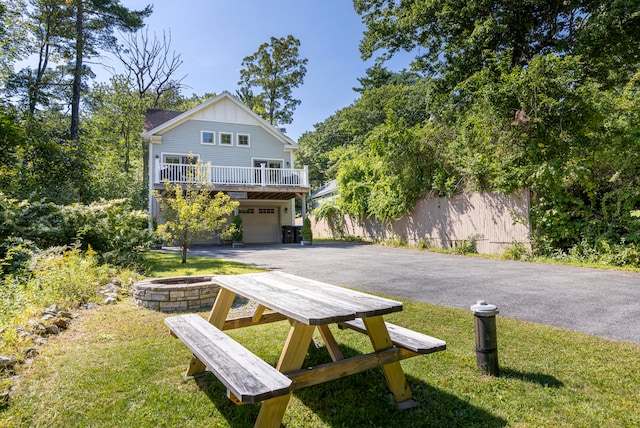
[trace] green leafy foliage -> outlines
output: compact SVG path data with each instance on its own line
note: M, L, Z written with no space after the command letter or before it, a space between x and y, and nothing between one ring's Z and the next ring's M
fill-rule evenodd
M156 239L155 233L147 228L148 215L141 211L132 210L130 205L125 199L95 202L89 205L77 204L62 206L49 203L22 201L11 199L0 193L0 213L4 220L3 226L0 231L4 244L0 246L0 257L15 270L15 261L24 250L31 247L43 249L58 246L64 246L76 243L84 249L92 248L99 252L99 261L122 265L138 265L142 253L153 245Z
M301 101L293 98L292 91L303 83L308 60L299 58L299 51L300 41L290 34L285 38L271 37L270 42L261 44L257 51L253 54L244 58L241 65L239 84L241 88L238 94L254 111L262 116L272 125L292 123L294 111ZM254 87L261 91L255 96L253 92Z
M146 191L143 187L141 170L143 172L143 151L139 136L144 124L144 116L148 101L141 98L124 76L114 76L108 83L96 85L89 94L88 107L92 114L86 119L85 133L82 137L82 142L91 148L92 166L89 177L89 193L105 199L115 199L126 198L132 201L133 205L140 209L144 207Z
M576 251L586 243L604 259L613 247L620 255L640 242L639 223L633 215L640 208L639 177L640 154L638 73L640 36L627 25L636 24L640 16L638 2L568 2L558 5L536 0L527 1L467 2L462 6L452 0L436 3L417 1L360 1L353 2L367 27L360 47L365 59L381 52L383 60L402 50L418 52L412 69L429 77L407 79L408 73L391 73L379 64L361 78L360 99L319 124L300 140L300 157L310 161L312 177L316 168L324 170L315 177L338 180L340 209L351 216L389 221L411 211L417 199L426 195L451 196L462 192L485 191L511 192L528 188L533 196L530 217L536 254L567 254L573 247Z
M80 242L83 248L92 248L99 253L100 260L114 265L127 266L135 266L141 262L143 253L149 249L156 241L156 234L147 227L148 216L145 212L132 209L128 201L124 199L95 202L89 205L76 204L63 207L61 211L65 221L66 235Z
M337 238L346 239L345 234L345 214L335 199L333 198L322 202L312 210L311 214L315 217L316 221L322 220L325 221L331 232L334 239Z
M229 235L232 240L238 242L243 242L243 225L242 218L238 212L233 218L230 226L228 230Z
M33 275L32 283L27 285L27 289L35 295L29 297L31 301L37 301L45 307L54 303L66 307L73 307L79 304L95 301L99 298L97 291L99 286L108 283L110 270L107 266L100 265L95 252L91 250L83 252L78 248L68 248L62 247L49 250L38 254L34 261L32 269Z
M229 196L220 191L213 194L213 187L202 182L188 183L185 189L178 183L165 183L166 188L164 192L155 191L154 193L160 205L160 211L165 222L158 225L158 233L166 239L179 245L182 251L182 263L186 263L188 249L195 240L203 238L207 236L211 237L222 229L227 222L227 218L239 204L237 201L232 201Z
M308 216L303 220L303 224L302 227L300 231L301 234L301 238L306 241L311 241L313 238L313 234L312 230L311 221L309 217Z

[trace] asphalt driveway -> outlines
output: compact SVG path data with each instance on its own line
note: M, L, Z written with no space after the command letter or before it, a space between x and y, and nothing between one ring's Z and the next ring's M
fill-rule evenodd
M234 260L267 269L278 270L330 283L407 299L468 310L480 298L498 306L501 316L569 329L612 339L640 343L640 273L631 273L535 263L494 260L426 252L417 250L360 244L315 242L310 248L292 244L257 246L233 249L229 247L194 247L189 254Z

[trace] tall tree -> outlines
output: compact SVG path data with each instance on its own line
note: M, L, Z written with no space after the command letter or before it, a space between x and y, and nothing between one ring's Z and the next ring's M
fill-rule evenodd
M163 32L161 41L154 33L153 38L149 37L148 27L135 33L125 35L122 46L117 47L115 54L125 68L127 78L138 92L140 98L148 98L147 103L149 108L157 108L163 94L172 90L180 90L182 80L187 76L177 77L176 73L183 62L180 55L171 50L171 33Z
M264 112L257 102L253 107L254 111L261 115L273 125L288 124L293 121L293 112L301 101L293 98L292 90L302 85L306 70L307 59L300 59L299 54L300 41L290 34L285 38L271 38L269 43L263 43L255 53L244 58L241 65L239 86L241 85L240 93L250 96L251 102L257 101L264 103ZM253 87L259 88L261 92L253 96Z
M33 118L38 104L48 105L57 98L56 94L61 92L59 87L64 84L64 73L52 71L49 67L50 63L72 58L72 49L66 41L73 33L73 27L70 17L70 11L64 2L57 0L30 0L31 11L28 15L29 19L27 27L30 33L31 43L31 53L35 54L37 58L35 69L28 67L20 71L15 77L13 86L16 92L21 89L25 91L28 117Z
M179 93L182 87L181 81L187 76L177 77L176 73L183 62L180 55L171 50L171 34L163 32L162 41L154 34L151 39L147 28L124 37L123 45L117 47L115 54L125 68L126 76L130 86L136 90L140 101L148 108L160 108L160 101L175 93ZM143 168L142 173L142 186L140 190L140 197L142 201L146 201L148 197L149 151L149 142L141 141L142 147L141 155Z
M397 73L389 70L385 67L378 63L371 67L366 70L366 77L357 78L362 87L352 89L357 92L363 93L368 89L381 87L387 85L397 84L410 85L415 85L421 77L417 73L409 71L405 69Z
M120 0L72 0L70 7L72 8L75 28L74 53L73 90L71 104L70 140L77 141L79 137L80 106L84 65L85 60L98 54L98 49L113 50L116 45L116 37L112 34L116 28L125 31L134 31L142 27L144 18L150 15L153 7L147 5L142 11L132 11L121 5Z
M444 76L455 84L488 65L497 57L503 58L510 67L527 65L536 55L554 53L561 54L587 54L589 72L610 79L612 70L626 69L627 73L622 78L628 78L640 60L640 5L638 1L616 0L515 0L474 1L444 0L436 2L420 0L354 0L355 11L361 15L366 28L360 47L363 58L371 58L377 51L382 51L382 58L388 58L398 51L419 49L415 64L421 69Z
M138 92L124 75L116 75L111 78L109 82L95 85L85 99L89 113L84 126L83 138L91 148L93 168L90 172L90 182L92 193L106 199L128 198L135 208L142 209L146 207L146 201L143 197L143 152L139 135L144 123L144 114L146 107L146 100L139 97Z
M4 2L0 3L0 79L4 80L7 76L11 74L13 63L23 55L27 51L28 45L28 39L24 21L22 18L26 3L22 0L15 0L11 2Z

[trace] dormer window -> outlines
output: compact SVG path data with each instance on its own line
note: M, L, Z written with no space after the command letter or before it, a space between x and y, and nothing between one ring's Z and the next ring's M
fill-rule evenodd
M220 132L220 140L219 144L222 146L232 146L233 144L233 135L232 133Z
M212 145L216 144L215 143L215 132L209 131L201 131L201 144Z
M250 135L248 134L237 134L237 146L242 147L249 147L250 145Z

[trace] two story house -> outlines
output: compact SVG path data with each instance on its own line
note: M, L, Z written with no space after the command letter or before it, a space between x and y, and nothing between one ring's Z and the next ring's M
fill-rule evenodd
M301 198L304 216L305 199L310 190L307 167L294 168L294 154L298 147L297 143L268 123L228 92L223 93L186 112L151 110L147 112L142 139L149 144L149 211L151 216L162 222L152 190L163 191L167 181L185 184L199 176L214 185L214 192L223 192L240 203L238 210L243 220L244 243L282 243L282 226L293 226L295 219L295 198Z

